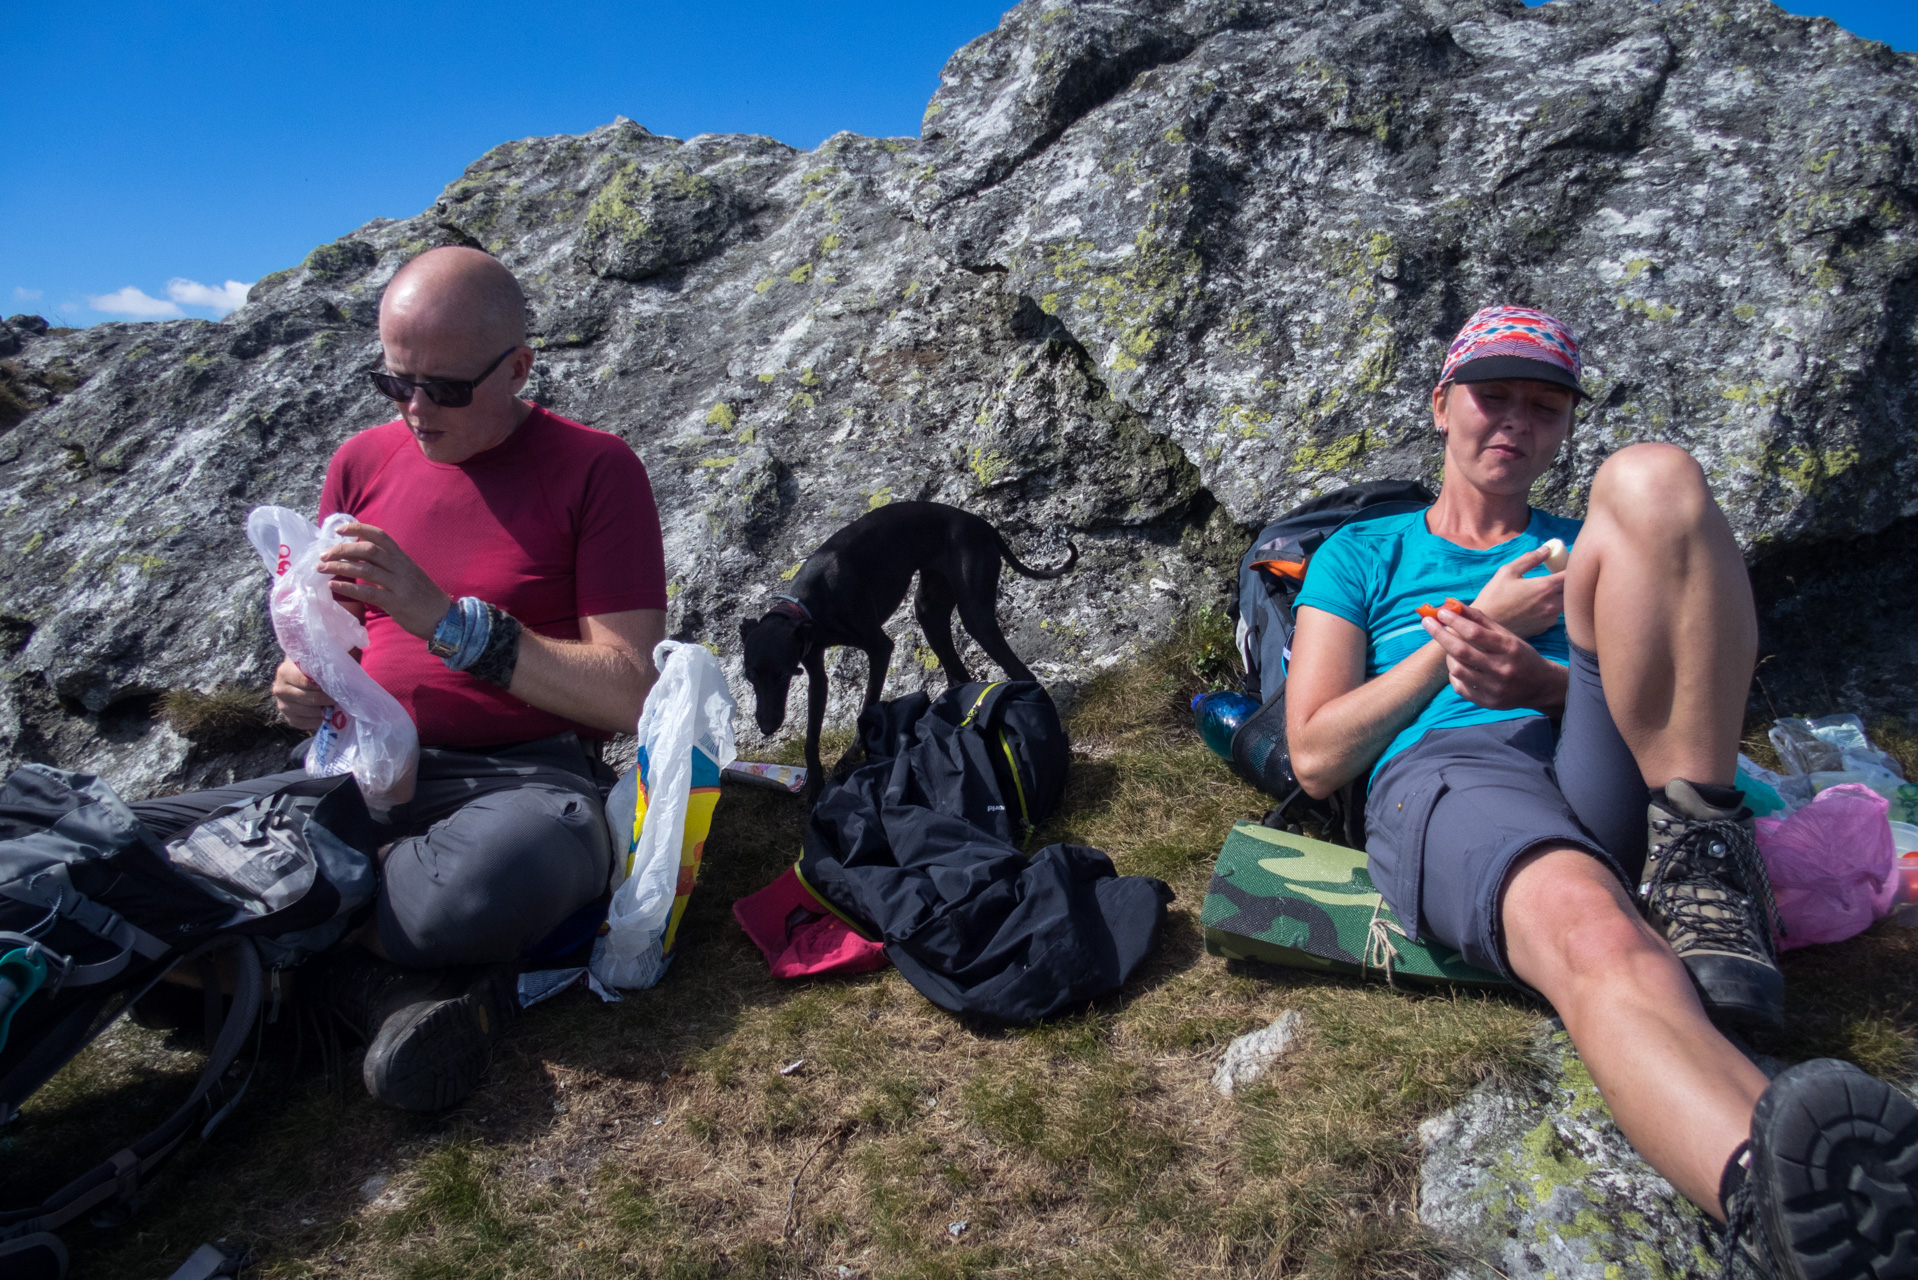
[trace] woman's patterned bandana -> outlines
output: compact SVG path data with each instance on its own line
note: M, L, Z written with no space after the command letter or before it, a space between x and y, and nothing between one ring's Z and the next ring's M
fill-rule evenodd
M1550 364L1569 374L1575 386L1583 373L1578 344L1571 332L1557 319L1538 310L1512 306L1497 306L1480 310L1466 323L1450 346L1439 380L1442 384L1452 379L1464 363L1490 357L1516 357Z

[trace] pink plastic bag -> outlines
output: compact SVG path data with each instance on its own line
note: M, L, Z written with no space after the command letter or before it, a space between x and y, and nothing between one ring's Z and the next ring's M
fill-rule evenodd
M1889 911L1899 883L1894 873L1896 857L1887 815L1888 801L1863 784L1842 784L1819 792L1811 802L1784 819L1759 818L1756 822L1757 843L1769 874L1785 931L1780 950L1842 940L1857 935Z

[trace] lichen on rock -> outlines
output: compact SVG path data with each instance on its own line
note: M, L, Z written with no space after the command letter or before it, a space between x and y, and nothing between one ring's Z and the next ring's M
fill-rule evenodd
M1627 1276L1656 1280L1712 1280L1720 1273L1715 1253L1719 1235L1711 1221L1644 1162L1624 1138L1562 1027L1556 1023L1542 1035L1535 1055L1537 1075L1527 1082L1492 1081L1478 1086L1464 1102L1421 1126L1420 1220L1473 1259L1507 1280L1615 1280ZM1454 1273L1461 1280L1486 1273L1470 1265Z

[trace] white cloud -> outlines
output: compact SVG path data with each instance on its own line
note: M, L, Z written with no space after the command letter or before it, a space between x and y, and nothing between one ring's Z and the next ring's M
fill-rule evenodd
M88 297L89 304L94 310L111 315L120 315L140 319L179 318L185 314L173 301L153 298L134 286L129 285L112 294Z
M214 310L217 316L224 316L243 305L252 283L227 280L223 286L217 287L182 278L173 278L167 284L168 297L175 303L187 306L208 308Z
M25 288L16 286L12 291L14 302L21 304L25 304L39 301L43 296L43 290Z

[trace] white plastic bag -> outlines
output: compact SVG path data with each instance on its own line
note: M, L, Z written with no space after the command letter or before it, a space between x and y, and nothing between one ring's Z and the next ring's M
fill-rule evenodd
M715 657L701 645L663 641L653 655L661 676L646 700L637 728L638 762L608 800L608 818L617 849L624 843L626 855L615 868L607 931L596 941L590 972L608 988L645 988L657 982L670 958L677 926L694 880L718 795L720 771L735 759L733 720L737 707Z
M1865 775L1864 782L1883 794L1885 789L1873 775L1886 775L1900 783L1904 781L1898 761L1873 745L1859 716L1843 713L1813 719L1779 718L1767 733L1789 773L1809 775L1824 772L1853 772Z
M250 512L246 535L275 577L270 599L274 631L286 656L336 701L308 747L304 768L312 777L352 773L369 808L379 815L413 797L419 753L417 730L406 710L353 659L350 651L367 645L366 628L331 594L329 577L316 569L322 552L344 540L337 530L355 517L337 512L318 528L300 512L268 505Z

